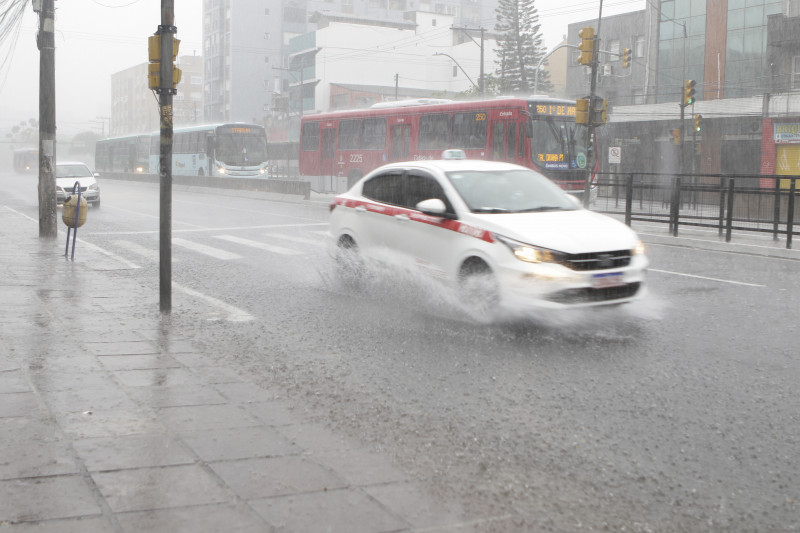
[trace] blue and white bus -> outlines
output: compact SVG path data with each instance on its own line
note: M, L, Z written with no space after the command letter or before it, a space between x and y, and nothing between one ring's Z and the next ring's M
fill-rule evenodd
M100 172L144 173L149 172L149 155L151 140L151 134L140 134L103 139L96 142L95 149L95 169Z
M244 123L226 123L219 124L177 128L173 131L172 175L183 175L229 177L268 177L267 139L265 128L259 125ZM160 148L160 135L156 133L150 137L150 173L159 174Z

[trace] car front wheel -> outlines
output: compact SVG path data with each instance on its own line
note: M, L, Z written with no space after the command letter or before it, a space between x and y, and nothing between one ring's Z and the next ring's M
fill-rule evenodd
M499 304L500 298L498 282L489 265L480 258L472 258L465 261L460 270L458 278L460 299L469 309L483 315L495 310Z

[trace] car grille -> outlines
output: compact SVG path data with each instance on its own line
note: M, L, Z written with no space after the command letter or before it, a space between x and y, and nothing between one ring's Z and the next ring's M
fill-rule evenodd
M610 301L629 298L635 296L640 288L640 282L635 282L626 285L596 289L590 288L570 289L551 295L546 299L558 303L569 304L588 303Z
M617 251L579 254L567 254L564 259L563 264L572 270L581 271L586 271L601 270L625 267L629 265L631 260L631 254L630 250L621 250Z

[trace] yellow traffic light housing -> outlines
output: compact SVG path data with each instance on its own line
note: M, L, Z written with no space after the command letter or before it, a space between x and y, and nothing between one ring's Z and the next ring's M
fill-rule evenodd
M589 118L590 100L587 98L576 100L576 124L589 124Z
M695 100L695 87L696 83L695 80L686 80L684 86L683 97L683 101L682 105L685 107L694 104Z
M695 132L701 132L702 126L702 122L703 118L702 115L698 114L694 116L694 128Z
M578 62L583 65L591 65L594 53L594 28L590 27L584 27L579 31L578 35L581 39L581 43L577 46L580 51L580 55L578 59Z
M676 145L680 145L681 143L681 133L679 128L677 128L671 130L672 135L673 139L673 143Z
M595 98L592 113L591 121L593 126L599 126L604 124L607 122L607 118L608 100L606 99Z
M161 89L160 71L161 63L161 34L156 34L148 38L148 54L150 63L148 66L148 85L150 89ZM172 88L174 90L180 82L182 75L182 70L173 65ZM172 62L176 60L180 44L180 40L173 37L173 45Z
M630 67L631 57L631 50L630 48L626 48L622 50L621 63L621 67L624 68L628 68Z

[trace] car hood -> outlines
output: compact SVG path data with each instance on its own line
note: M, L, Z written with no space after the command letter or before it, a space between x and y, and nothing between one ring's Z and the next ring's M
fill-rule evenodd
M637 244L638 238L634 231L624 224L610 217L584 209L568 211L557 211L534 213L504 214L471 214L469 222L497 234L529 244L566 253L587 253L631 249Z
M56 178L56 186L62 188L67 192L71 192L73 188L77 180L82 188L91 186L91 185L96 183L96 180L94 176L82 176L80 177Z

